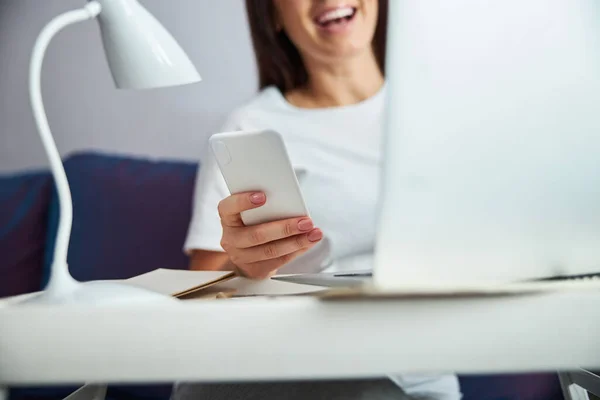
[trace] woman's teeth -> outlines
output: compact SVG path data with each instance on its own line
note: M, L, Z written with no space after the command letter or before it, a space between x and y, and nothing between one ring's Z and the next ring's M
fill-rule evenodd
M355 15L356 9L352 7L342 7L324 13L317 18L317 23L322 26L326 26L333 23L339 23L350 20Z

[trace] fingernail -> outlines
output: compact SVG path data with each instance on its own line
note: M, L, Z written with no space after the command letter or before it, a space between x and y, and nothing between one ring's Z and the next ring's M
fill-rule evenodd
M311 219L303 219L298 222L298 229L301 231L307 231L313 228L313 224Z
M308 234L308 240L311 242L316 242L321 240L323 236L322 231L318 230L320 229L316 229L314 230Z
M250 196L250 199L253 204L258 205L263 203L266 201L266 197L264 193L255 193Z

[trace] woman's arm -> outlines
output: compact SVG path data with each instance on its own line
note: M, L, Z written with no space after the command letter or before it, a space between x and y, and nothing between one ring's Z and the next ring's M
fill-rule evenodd
M224 252L201 250L194 250L190 256L190 260L189 269L192 270L217 271L226 270L232 268L227 268L229 259L228 254Z

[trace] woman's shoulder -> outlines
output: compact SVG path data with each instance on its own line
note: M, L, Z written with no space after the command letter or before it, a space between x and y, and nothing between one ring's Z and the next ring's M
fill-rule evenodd
M255 96L243 106L250 109L260 109L276 107L281 106L281 104L285 102L283 96L278 88L274 86L267 86L259 91Z
M248 101L233 110L228 116L226 126L232 129L243 129L244 121L253 119L258 115L262 115L266 113L276 113L281 111L285 104L283 96L279 90L279 89L273 86L269 86L261 90Z

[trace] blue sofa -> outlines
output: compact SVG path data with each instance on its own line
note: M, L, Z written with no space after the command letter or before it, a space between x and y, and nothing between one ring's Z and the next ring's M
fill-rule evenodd
M181 250L190 217L192 196L197 164L165 161L155 161L89 152L83 152L68 157L64 162L71 187L74 206L74 220L68 260L73 275L77 280L112 279L128 278L158 268L185 269L188 261ZM51 177L47 171L39 171L0 177L0 297L31 292L42 289L47 281L58 217L58 204ZM522 375L460 376L461 384L466 400L557 400L563 398L556 374L526 374ZM107 397L111 399L169 399L170 385L140 386L110 386ZM14 400L37 399L61 399L76 388L70 387L48 388L13 388L10 398Z

